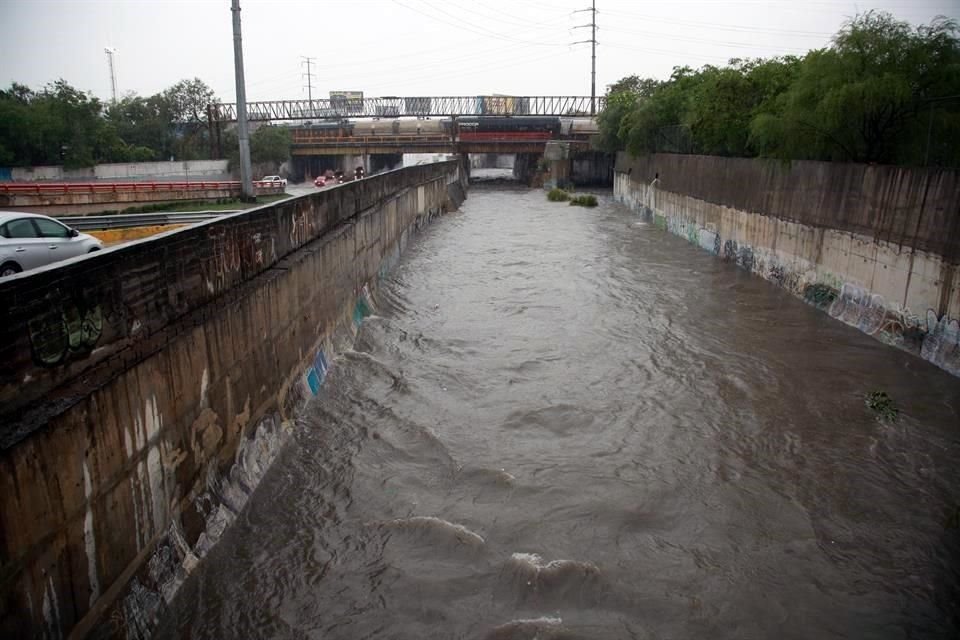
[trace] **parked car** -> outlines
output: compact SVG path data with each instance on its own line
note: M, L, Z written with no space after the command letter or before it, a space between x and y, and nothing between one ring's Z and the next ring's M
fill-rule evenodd
M326 177L324 176L317 176L314 181L314 185L317 187L322 187L326 186Z
M266 182L279 183L285 189L287 185L287 180L283 178L278 175L272 175L270 176L266 176L262 178L261 182Z
M6 277L20 272L102 249L104 244L98 239L71 228L52 218L46 216L22 212L0 212L0 277Z

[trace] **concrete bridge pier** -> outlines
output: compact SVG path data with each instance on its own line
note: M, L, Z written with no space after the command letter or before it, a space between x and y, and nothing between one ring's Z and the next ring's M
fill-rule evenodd
M388 154L364 154L364 169L367 174L373 174L402 167L403 163L403 153L392 153Z
M522 183L537 187L535 183L540 181L540 165L544 155L537 153L517 153L513 168L513 177Z
M547 143L545 148L544 157L547 168L544 184L547 188L552 188L556 187L565 188L571 186L571 171L570 148L569 143L556 141L552 141Z

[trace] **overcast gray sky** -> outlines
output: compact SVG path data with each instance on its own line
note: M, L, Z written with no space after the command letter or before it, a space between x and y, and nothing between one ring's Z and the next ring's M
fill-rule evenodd
M589 38L589 29L572 29L589 21L589 13L572 13L589 5L589 0L241 0L247 89L249 100L292 99L307 96L300 56L315 56L314 97L325 96L329 90L359 90L368 95L475 95L495 93L522 95L589 95L590 46L570 43ZM230 0L0 0L0 83L5 89L13 80L36 88L59 77L102 98L109 98L109 76L104 46L116 46L119 91L150 95L188 76L202 78L226 101L235 100ZM765 0L598 0L597 91L627 74L665 78L676 65L722 64L730 58L796 54L825 45L847 17L872 8L884 9L914 24L929 22L936 14L960 18L960 0Z

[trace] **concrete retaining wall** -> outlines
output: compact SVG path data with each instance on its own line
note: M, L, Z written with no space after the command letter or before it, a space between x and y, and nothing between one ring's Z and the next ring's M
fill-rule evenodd
M0 210L21 211L53 215L69 214L76 215L94 214L109 211L118 211L145 204L158 204L197 201L213 201L238 198L242 195L239 183L212 182L208 188L200 188L203 183L192 183L175 187L167 187L168 183L141 184L135 189L122 188L115 191L102 190L80 191L75 184L72 189L61 192L28 192L0 193ZM278 186L255 186L256 195L275 195L285 193L285 188Z
M960 252L960 175L950 171L808 162L785 164L756 160L658 154L635 159L622 154L618 158L614 189L616 199L641 213L650 222L788 290L835 317L883 341L916 354L960 377Z
M0 550L0 635L10 637L82 637L93 630L96 637L147 638L156 618L188 575L236 517L285 440L294 414L319 390L335 355L371 308L370 292L382 271L397 260L410 234L464 196L456 162L407 168L176 231L0 281L0 296L11 305L3 309L0 384Z
M228 160L196 160L192 161L122 163L102 164L87 168L67 170L60 166L17 167L10 170L10 179L14 181L74 181L107 180L119 181L136 180L160 180L164 179L177 180L229 180Z

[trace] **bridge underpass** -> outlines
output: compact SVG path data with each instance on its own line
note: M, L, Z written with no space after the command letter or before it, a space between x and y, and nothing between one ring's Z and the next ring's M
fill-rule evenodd
M291 122L293 167L292 177L296 180L309 179L329 169L351 173L359 165L369 173L397 166L396 156L404 154L436 154L464 156L471 154L508 154L523 157L516 165L525 176L539 165L548 141L570 142L570 148L564 159L571 166L557 167L562 178L582 183L611 185L613 159L590 153L589 138L596 133L595 113L605 105L604 99L585 96L463 96L361 97L251 102L247 104L248 119L255 123ZM218 144L222 126L236 120L235 103L210 104L207 110L211 144Z
M291 152L293 163L292 177L296 180L309 180L327 170L340 171L351 175L355 167L362 166L368 174L402 166L402 157L407 154L441 154L461 157L465 168L469 171L469 156L481 155L514 156L514 178L530 185L538 169L551 164L543 162L549 143L560 142L564 149L564 157L556 161L550 170L556 173L561 182L568 180L573 184L608 186L612 185L613 156L591 150L589 140L567 136L555 139L544 135L537 138L511 139L511 134L505 132L502 137L482 140L459 140L453 135L388 135L324 138L305 128L294 128ZM564 166L555 166L562 161Z
M517 159L511 164L515 169L514 178L528 184L544 155L545 144L515 144L505 143L460 145L448 142L434 145L388 143L380 145L343 145L332 147L314 145L302 147L294 146L291 151L292 161L292 176L294 180L308 180L329 170L343 171L345 175L351 175L355 167L362 166L368 175L403 166L404 155L423 154L435 154L461 157L464 168L469 172L471 156L511 156Z

